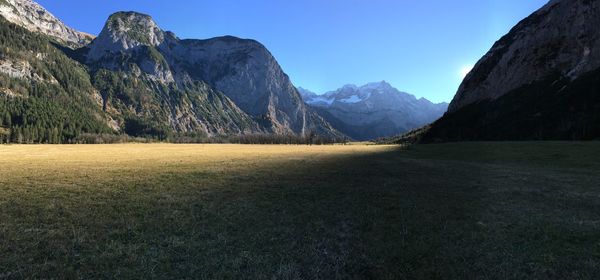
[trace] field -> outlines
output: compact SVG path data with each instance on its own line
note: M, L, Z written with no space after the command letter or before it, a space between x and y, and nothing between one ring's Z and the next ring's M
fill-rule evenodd
M405 147L365 145L301 146L188 145L150 144L46 146L0 146L0 279L46 278L51 279L451 279L598 279L600 275L600 143L529 142L525 143L463 143Z

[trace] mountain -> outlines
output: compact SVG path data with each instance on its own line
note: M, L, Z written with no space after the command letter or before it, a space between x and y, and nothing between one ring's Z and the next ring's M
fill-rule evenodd
M297 89L302 98L304 102L308 104L315 103L318 101L319 95L316 93L302 87L297 87Z
M11 14L28 15L39 14L44 20L53 22L52 28L31 28L22 21L0 19L0 47L6 50L0 57L0 113L5 112L7 121L0 115L0 135L0 142L3 138L15 141L16 134L27 129L27 135L21 135L30 142L49 142L48 131L57 131L61 142L74 141L82 135L107 134L170 139L179 135L197 137L215 137L254 134L271 134L304 136L316 134L328 138L340 138L345 137L303 103L299 94L269 51L258 42L229 36L204 40L180 40L174 33L163 31L150 16L134 12L119 12L110 16L100 34L88 44L65 35L82 34L65 26L34 2L23 0L0 0L4 6L15 8ZM42 118L26 118L23 114L36 114L30 103L38 100L49 113ZM67 122L47 121L61 115L73 113L67 124L78 123L75 117L87 123L66 129ZM83 46L74 50L77 43ZM32 20L35 25L41 22Z
M400 134L433 122L443 115L447 108L447 103L435 104L423 98L419 99L412 95L399 91L384 81L377 83L371 83L360 87L353 85L347 85L335 91L328 92L323 95L319 95L302 88L298 88L305 102L317 110L333 127L356 140L367 140Z
M150 16L132 12L119 12L110 16L100 34L90 45L79 51L83 62L89 67L92 80L102 97L104 111L117 121L127 134L135 136L143 136L155 134L167 134L171 131L182 133L192 133L210 135L245 134L265 132L252 117L240 109L231 99L202 80L194 80L184 71L180 71L178 59L171 54L171 48L179 41L173 34L162 31Z
M319 116L304 105L299 94L270 52L261 44L253 40L242 39L229 36L204 40L181 40L172 33L162 31L150 16L132 12L121 12L111 16L100 35L89 45L85 61L93 69L107 69L111 71L120 71L142 73L146 80L162 84L170 84L177 88L185 88L190 84L201 82L217 92L223 93L231 108L224 108L223 112L233 112L243 117L242 123L247 123L252 118L258 126L258 130L254 129L250 132L262 132L303 135L313 132L323 135L335 137L340 136ZM132 60L137 67L131 68Z
M0 142L27 143L63 143L70 142L84 134L107 134L114 133L116 128L112 119L101 110L101 98L92 84L86 67L68 57L48 36L31 32L0 17L0 96Z
M218 90L222 91L245 111L258 120L267 131L278 134L306 134L310 132L334 136L339 135L319 115L305 106L298 92L269 51L261 44L253 40L248 40L231 37L222 37L205 40L183 40L173 48L173 56L180 61L179 68L187 72L190 78L206 81Z
M62 22L38 4L30 0L0 0L0 15L9 21L25 28L30 31L42 33L51 37L71 47L80 47L86 45L93 39L92 35L77 31L67 26Z
M600 28L600 2L585 0L553 0L519 23L506 35L496 42L489 52L478 62L462 83L445 116L434 124L425 137L425 141L475 140L600 139Z

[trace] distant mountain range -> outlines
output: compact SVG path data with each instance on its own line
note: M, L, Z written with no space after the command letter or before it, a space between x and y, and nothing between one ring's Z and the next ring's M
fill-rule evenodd
M353 85L347 85L337 90L318 95L308 90L301 88L299 90L305 102L315 109L322 116L336 129L356 140L367 140L398 135L430 123L438 119L447 111L448 103L435 104L423 98L419 99L410 94L399 91L384 81L376 83L371 83L360 87Z
M425 142L471 140L563 140L600 139L600 1L580 0L553 0L519 23L505 36L501 38L477 64L461 85L445 116L433 124L424 138Z
M341 138L345 137L314 111L304 104L298 92L269 51L260 42L227 36L205 40L180 40L174 33L163 31L150 16L134 12L119 12L110 16L98 37L79 32L67 26L35 2L28 0L0 0L0 47L4 50L0 58L0 111L4 116L0 116L0 137L19 142L56 142L48 135L57 133L60 142L71 141L83 134L127 134L133 136L168 139L178 135L188 135L208 137L224 135L267 134L304 136L313 134L329 138Z

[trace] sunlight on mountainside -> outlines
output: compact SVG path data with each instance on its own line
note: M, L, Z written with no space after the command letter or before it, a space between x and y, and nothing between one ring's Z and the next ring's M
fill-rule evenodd
M460 75L461 79L463 79L470 73L474 66L475 65L464 65L460 70Z

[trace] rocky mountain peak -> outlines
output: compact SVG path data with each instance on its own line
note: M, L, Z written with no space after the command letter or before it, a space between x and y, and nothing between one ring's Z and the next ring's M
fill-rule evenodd
M118 12L111 15L106 24L108 29L112 34L110 35L123 35L122 39L127 39L130 41L145 45L152 45L156 46L160 44L164 38L164 33L151 16L136 12Z
M479 61L471 72L465 79L459 89L450 107L451 112L456 111L470 104L485 100L494 100L523 86L550 78L573 80L583 74L594 70L600 67L600 33L597 28L600 24L600 1L580 0L552 0L543 7L519 23L506 35L496 42L489 52Z
M318 96L318 94L302 87L297 87L297 89L300 94L302 98L306 100L306 99L316 97Z
M385 81L381 81L379 82L369 83L361 87L361 88L366 89L372 89L389 90L394 89L392 85Z
M357 90L358 88L359 87L354 84L347 84L341 87L343 88L340 89L347 90Z
M160 45L164 42L166 37L172 38L176 38L173 33L166 34L149 15L133 12L117 12L109 17L100 35L94 40L90 46L90 51L88 54L88 60L94 61L100 59L108 53L116 53L133 49L143 46L150 46L155 47Z
M35 2L30 0L0 0L0 15L12 23L22 26L30 31L47 35L70 47L76 48L81 47L89 43L95 36L77 31L69 27L41 6Z
M87 53L87 64L94 69L106 69L137 73L147 79L165 84L175 84L182 86L199 82L205 83L228 98L246 114L260 122L265 131L272 133L304 135L313 132L323 135L339 137L339 132L335 131L318 115L307 108L298 92L273 56L266 47L257 41L229 36L220 37L203 40L189 39L181 40L173 33L163 31L150 16L134 12L119 12L110 16L101 33L89 46Z
M346 85L336 90L320 95L315 94L307 90L300 88L304 101L310 106L314 108L336 129L356 140L366 140L397 135L430 123L439 118L446 111L448 103L435 104L423 98L419 99L412 95L398 90L385 81L366 84L362 86Z
M423 142L479 140L591 140L600 138L600 117L599 113L600 103L600 37L600 0L552 0L516 25L510 32L495 43L491 49L476 65L463 81L445 116L433 124L423 138Z

